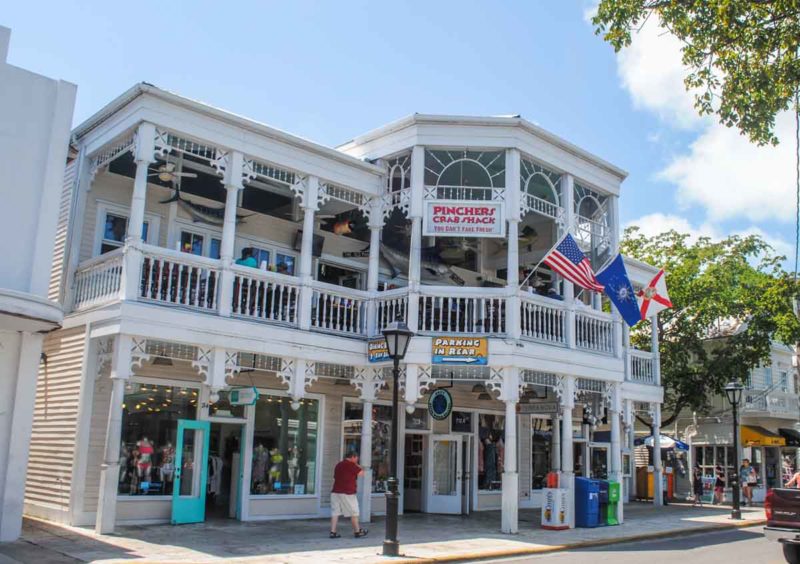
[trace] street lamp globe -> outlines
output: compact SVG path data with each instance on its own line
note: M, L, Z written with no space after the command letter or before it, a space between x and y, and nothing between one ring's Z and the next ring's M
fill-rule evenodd
M405 357L409 343L414 334L404 322L396 321L389 324L382 332L387 344L388 355L392 359L402 360Z
M729 402L732 406L738 406L741 402L742 393L744 388L740 383L736 382L730 382L724 387L727 398Z

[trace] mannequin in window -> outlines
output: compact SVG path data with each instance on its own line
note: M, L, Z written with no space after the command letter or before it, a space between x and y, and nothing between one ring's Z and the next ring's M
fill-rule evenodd
M122 441L120 447L119 464L120 468L119 479L119 483L123 483L127 481L129 471L128 467L131 454L124 441Z
M161 460L161 464L159 472L161 481L164 482L172 482L174 477L174 469L175 449L170 440L160 449Z
M495 443L494 444L489 436L484 442L484 464L486 487L490 488L493 482L497 481L497 451Z
M252 483L257 493L265 493L264 483L267 471L267 465L269 458L269 453L262 443L259 443L254 450L253 455L253 468Z
M299 451L297 446L293 446L290 451L289 456L288 465L290 484L293 489L298 477L299 471Z
M281 472L281 468L284 458L283 456L277 448L273 448L269 453L270 455L269 482L269 487L271 491L274 491L276 487L280 489Z
M149 482L150 480L152 467L152 456L155 450L152 444L146 436L143 436L136 444L135 454L136 458L136 471L139 482Z

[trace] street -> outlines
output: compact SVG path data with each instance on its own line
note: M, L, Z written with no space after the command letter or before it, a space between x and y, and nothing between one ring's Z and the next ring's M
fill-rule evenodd
M556 564L582 564L590 560L593 564L653 564L687 562L701 562L705 564L729 564L742 562L764 564L779 564L784 563L780 546L776 543L767 541L762 534L762 526L752 528L706 533L601 547L547 554L536 556L494 560L491 562L514 563L532 562L530 563L549 562Z

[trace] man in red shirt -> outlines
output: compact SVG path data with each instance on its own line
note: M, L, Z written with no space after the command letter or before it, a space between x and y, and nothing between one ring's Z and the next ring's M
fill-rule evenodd
M359 514L359 509L357 497L357 478L363 475L364 471L358 464L358 454L354 451L349 451L345 459L339 462L334 469L334 482L331 497L331 527L330 538L341 538L337 531L338 519L340 515L351 518L355 538L364 537L368 531L360 527L358 520Z

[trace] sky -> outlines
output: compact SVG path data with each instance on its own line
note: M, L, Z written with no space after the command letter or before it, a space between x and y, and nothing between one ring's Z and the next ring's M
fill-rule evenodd
M783 255L794 256L794 194L793 116L779 115L777 133L784 142L776 148L759 148L712 118L699 118L684 87L679 45L652 20L620 55L595 34L589 21L593 0L527 0L495 2L460 0L370 2L351 0L325 1L133 2L7 2L0 14L0 24L13 29L8 63L79 85L74 120L78 124L136 83L144 81L333 147L376 127L416 112L473 115L519 115L630 172L620 198L620 221L652 234L671 228L697 236L759 233Z

